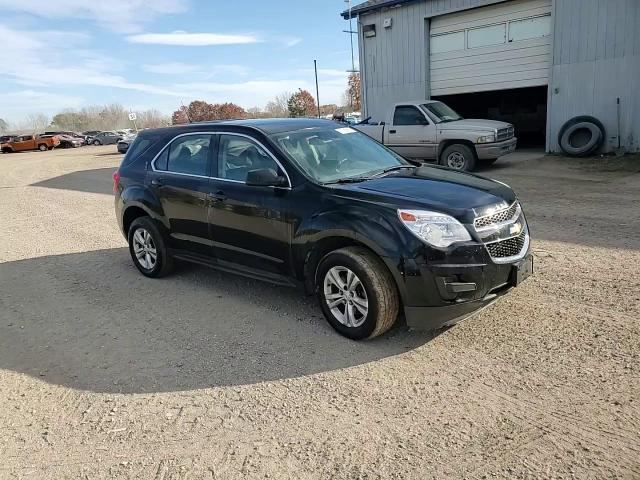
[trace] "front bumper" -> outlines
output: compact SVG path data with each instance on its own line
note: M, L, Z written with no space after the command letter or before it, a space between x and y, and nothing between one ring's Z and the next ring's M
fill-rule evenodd
M517 138L513 137L511 139L496 143L484 144L475 144L478 159L495 159L515 151L517 144Z
M403 293L404 311L407 325L413 328L424 330L431 330L455 324L494 302L518 285L533 273L533 258L530 252L519 261L507 264L463 265L443 265L435 267L420 267L420 273L405 278Z

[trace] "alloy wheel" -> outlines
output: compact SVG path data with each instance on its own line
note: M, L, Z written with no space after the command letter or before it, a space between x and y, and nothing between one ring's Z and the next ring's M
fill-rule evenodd
M139 228L134 232L133 239L133 248L135 256L142 267L147 270L153 270L156 265L157 259L157 250L151 234L145 228Z
M368 299L364 286L356 274L348 268L340 266L335 266L328 270L325 276L323 284L325 301L333 316L342 324L348 327L360 327L366 320L369 308Z
M447 158L447 166L453 169L460 170L464 169L465 163L466 165L466 160L464 156L461 152L452 152Z

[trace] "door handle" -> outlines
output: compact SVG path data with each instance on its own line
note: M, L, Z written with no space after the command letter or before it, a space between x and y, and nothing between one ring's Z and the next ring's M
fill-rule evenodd
M389 133L391 134L395 134L396 132L395 128L394 130L390 130Z
M227 196L221 191L219 191L215 193L210 193L206 196L213 202L223 202L226 200Z
M163 184L162 180L158 179L152 179L151 181L151 185L154 186L159 187L163 186Z

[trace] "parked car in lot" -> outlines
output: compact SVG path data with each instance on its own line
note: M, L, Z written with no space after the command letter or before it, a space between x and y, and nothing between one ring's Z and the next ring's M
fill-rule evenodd
M93 130L95 131L86 131L82 132L82 135L86 137L93 137L102 132L98 130Z
M22 136L18 136L7 142L3 143L1 148L3 153L10 153L24 151L35 150L46 151L55 148L60 144L60 140L55 136L23 135Z
M117 222L128 241L133 264L147 277L159 277L171 272L174 259L186 260L283 285L299 285L318 296L323 314L335 330L352 339L364 339L385 333L395 322L402 308L408 325L430 329L452 324L489 304L524 280L533 270L528 226L516 194L507 185L474 175L431 165L418 167L356 130L322 119L276 119L194 124L141 131L113 176Z
M83 146L85 143L85 139L74 134L58 133L53 134L49 133L48 135L45 131L45 135L41 135L41 138L50 138L55 136L60 141L59 148L75 148Z
M4 145L3 144L11 141L15 138L14 137L13 135L3 135L5 136L0 136L0 152L4 153L4 148L3 150Z
M120 139L117 143L117 149L119 153L123 153L123 154L127 152L130 145L134 141L137 136L137 134L129 134Z
M90 143L94 145L106 145L115 144L123 137L115 132L109 131L104 131L106 132L101 132L90 138Z
M478 163L488 165L493 163L500 157L514 151L517 143L513 125L499 121L475 119L464 119L442 102L436 101L401 102L391 108L385 120L379 123L373 122L369 118L353 127L395 151L404 157L416 161L435 160L440 164L456 170L473 171Z

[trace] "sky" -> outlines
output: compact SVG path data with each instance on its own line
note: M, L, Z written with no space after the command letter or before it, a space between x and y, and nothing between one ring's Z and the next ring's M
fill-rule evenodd
M321 104L340 103L351 62L348 23L339 15L348 5L342 0L0 0L0 51L3 59L0 71L0 118L16 124L31 114L42 113L50 116L66 108L77 109L90 104L119 103L133 111L154 108L168 114L196 98L213 103L230 101L245 107L263 107L275 95L303 88L315 93L313 59L318 61Z

